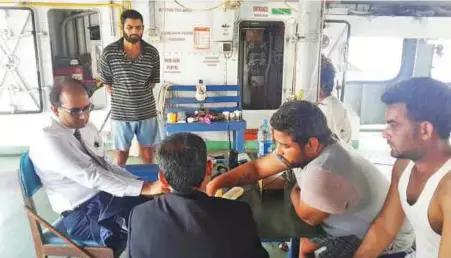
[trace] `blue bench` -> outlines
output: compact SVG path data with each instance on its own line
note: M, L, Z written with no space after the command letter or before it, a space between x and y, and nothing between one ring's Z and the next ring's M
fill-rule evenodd
M195 85L176 85L169 87L168 91L174 95L181 93L192 95L193 96L171 97L166 99L166 113L173 113L180 112L191 113L202 108L214 113L221 113L225 111L233 112L237 110L242 111L241 100L241 90L239 85L206 85L208 97L202 103L194 97L196 90ZM229 131L233 134L232 147L240 153L245 151L244 133L246 128L246 122L242 120L240 121L232 121L212 122L211 124L199 123L165 123L165 132L167 135L179 132L201 132L224 131ZM225 96L211 96L213 92L219 95L220 92L225 92ZM230 92L234 94L232 97L228 95ZM219 106L215 106L211 104L219 104Z

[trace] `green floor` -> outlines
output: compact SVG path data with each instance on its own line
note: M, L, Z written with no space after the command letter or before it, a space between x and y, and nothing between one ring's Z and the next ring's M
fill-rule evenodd
M17 172L19 161L19 156L0 156L0 202L1 206L0 215L0 258L19 258L36 257L34 251L30 228L23 209L23 203L17 178ZM57 216L51 209L44 192L38 192L36 199L36 203L40 214L45 218L49 220L54 220ZM286 257L286 253L279 250L277 243L264 245L270 254L270 258ZM140 160L135 157L131 157L128 163L133 164L139 164ZM218 154L218 151L213 152Z

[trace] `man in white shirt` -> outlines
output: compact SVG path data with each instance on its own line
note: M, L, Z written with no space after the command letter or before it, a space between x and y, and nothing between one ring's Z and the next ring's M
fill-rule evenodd
M90 101L85 85L80 81L73 79L66 79L58 83L51 89L50 96L51 108L53 114L49 122L39 133L30 147L30 157L46 191L51 204L54 211L62 215L65 226L70 236L78 240L91 240L103 245L110 247L117 252L121 252L126 244L127 233L124 227L127 223L130 210L135 206L147 200L146 196L150 196L162 193L164 189L160 182L150 183L140 180L122 168L107 159L102 148L101 138L95 126L89 122L89 115L93 107Z
M336 71L330 59L329 59L323 55L321 57L321 65L320 88L320 96L319 107L322 111L325 114L328 126L334 134L338 136L340 140L346 143L351 144L351 139L353 127L352 129L351 125L350 114L347 112L352 112L351 110L346 108L344 104L336 97L332 93L334 88Z

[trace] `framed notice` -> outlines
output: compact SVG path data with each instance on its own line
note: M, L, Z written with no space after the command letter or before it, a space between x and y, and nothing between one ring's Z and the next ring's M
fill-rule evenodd
M209 50L210 48L210 39L211 41L210 28L208 27L194 27L194 49L203 50Z

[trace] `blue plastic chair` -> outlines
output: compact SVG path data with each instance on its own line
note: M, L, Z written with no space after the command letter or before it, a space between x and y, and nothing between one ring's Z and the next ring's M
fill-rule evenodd
M60 217L54 223L50 223L38 215L33 199L33 197L42 186L42 184L27 153L21 157L19 172L19 180L25 205L24 207L30 224L37 258L42 258L50 256L81 257L104 258L110 258L114 257L113 250L105 246L101 246L97 243L93 241L81 241L69 237L67 231Z

